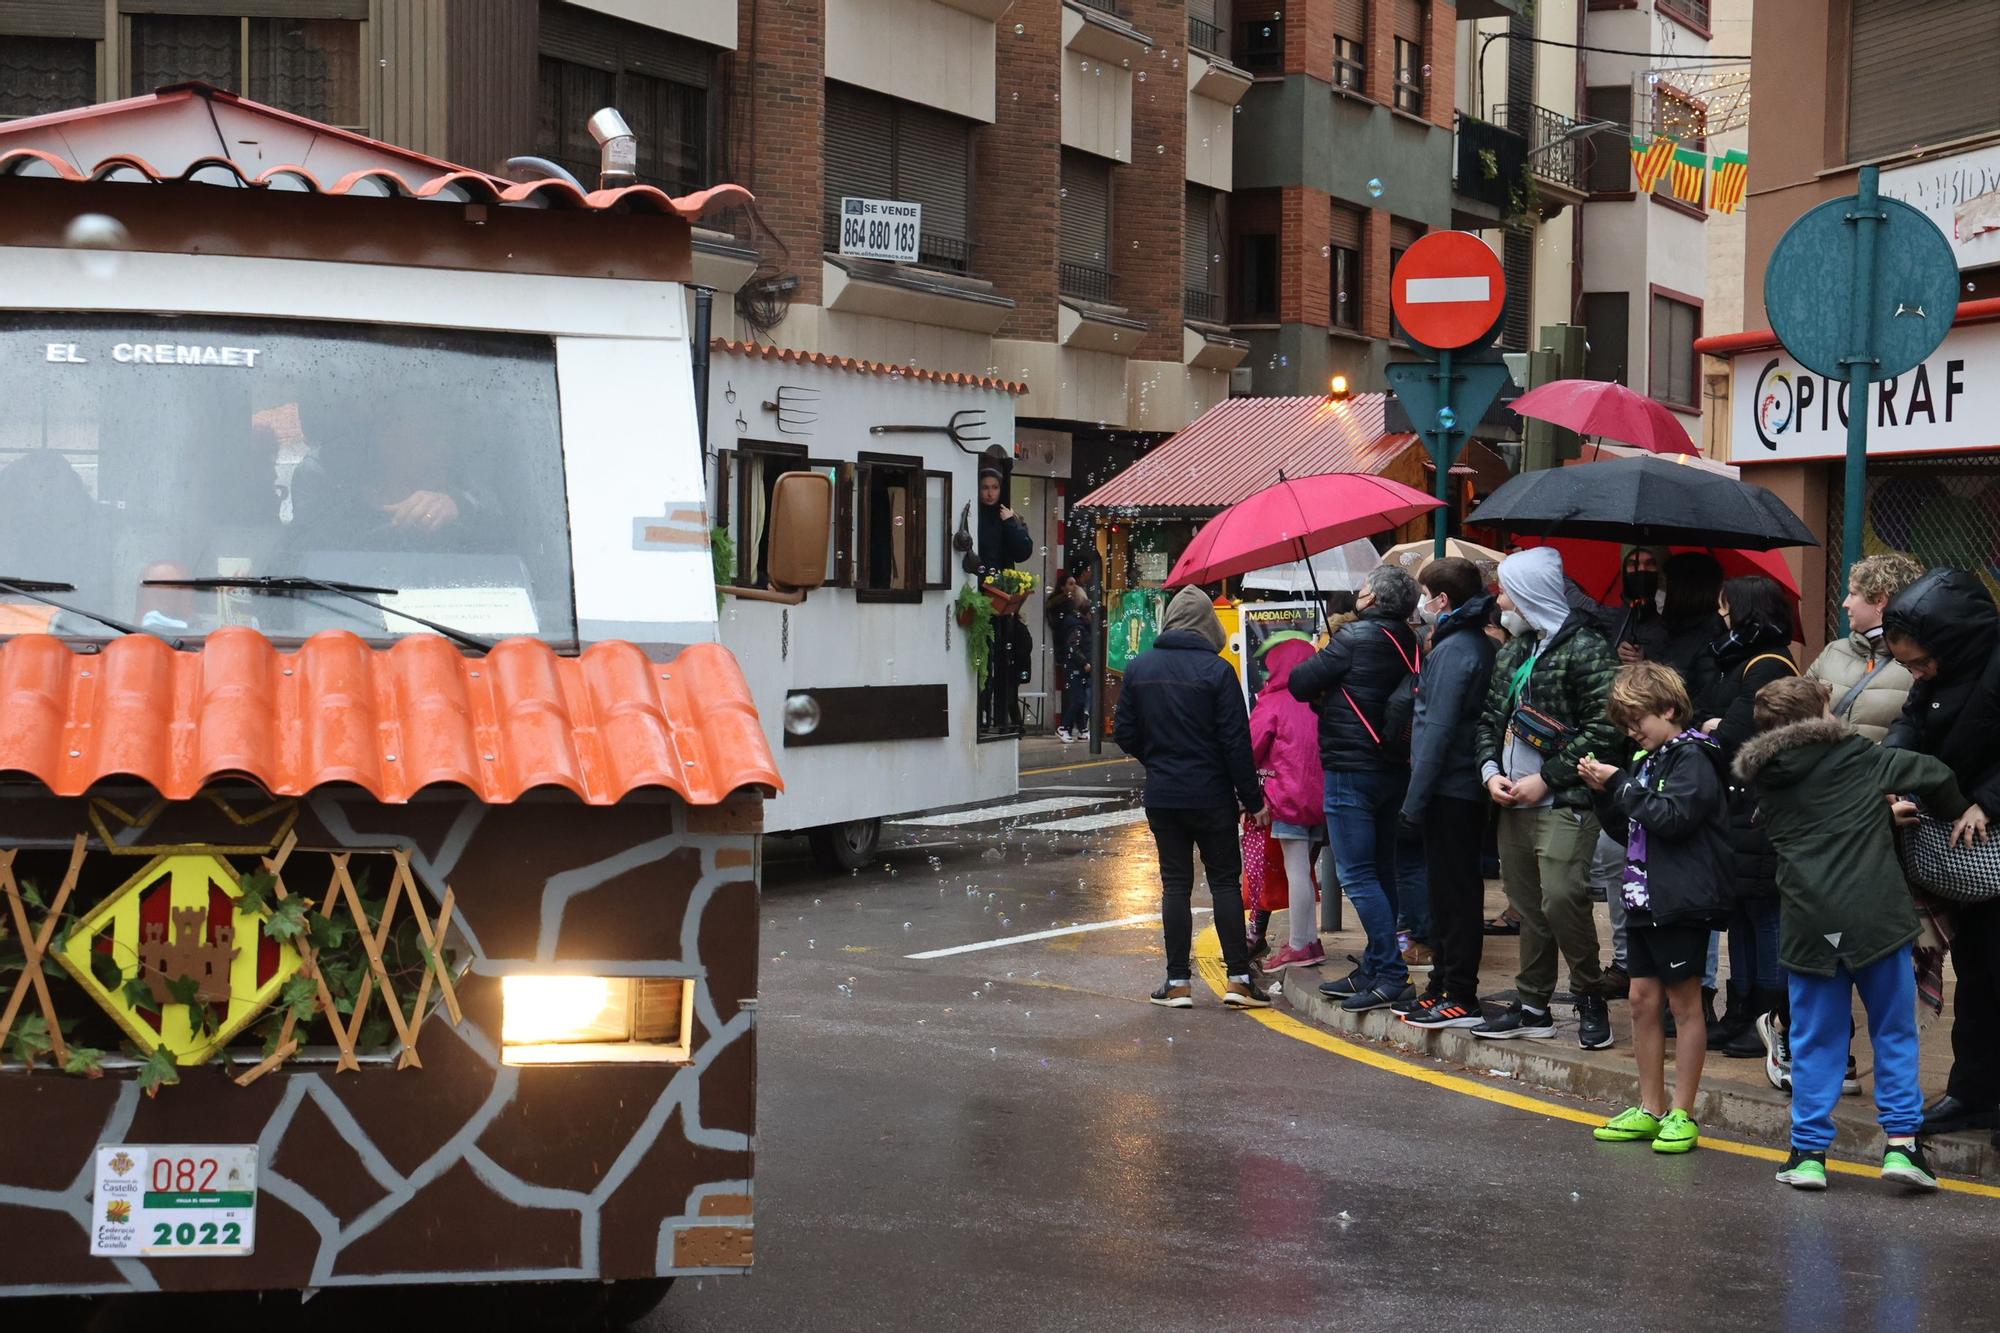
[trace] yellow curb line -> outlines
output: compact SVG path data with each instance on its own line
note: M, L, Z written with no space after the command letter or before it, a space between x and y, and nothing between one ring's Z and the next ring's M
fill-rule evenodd
M1119 765L1134 762L1128 757L1116 759L1082 762L1020 771L1019 776L1023 777Z
M1275 1009L1244 1010L1257 1022L1279 1034L1364 1065L1450 1091L1508 1107L1594 1127L1604 1122L1604 1116L1528 1095L1494 1087L1469 1078L1419 1066L1368 1045L1334 1035ZM1204 928L1195 941L1195 963L1202 978L1216 996L1221 997L1226 981L1217 934L1212 925ZM1784 1150L1708 1136L1704 1131L1698 1147L1781 1164L1789 1154ZM1940 1189L1989 1198L2000 1198L2000 1187L1940 1177ZM1826 1166L1829 1173L1876 1178L1879 1168L1828 1158Z

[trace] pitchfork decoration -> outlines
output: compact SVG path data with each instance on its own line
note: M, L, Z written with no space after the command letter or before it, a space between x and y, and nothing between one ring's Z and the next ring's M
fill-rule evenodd
M920 425L877 425L870 428L871 435L902 434L943 434L964 451L977 455L982 451L967 446L991 442L992 436L985 434L974 434L970 432L983 430L989 425L985 413L976 409L967 409L954 412L948 422L943 426Z

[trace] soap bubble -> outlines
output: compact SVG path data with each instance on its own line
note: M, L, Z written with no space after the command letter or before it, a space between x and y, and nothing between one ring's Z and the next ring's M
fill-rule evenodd
M1449 406L1439 407L1437 414L1438 427L1447 430L1454 428L1457 420L1455 411Z
M123 264L123 252L131 247L131 238L125 226L115 218L99 213L85 213L73 218L65 227L63 239L79 269L88 277L98 280L108 280L116 276Z
M1331 253L1331 246L1322 246L1321 252L1322 258L1329 258Z
M1379 177L1371 177L1366 184L1367 193L1373 198L1378 198L1382 196L1385 189L1384 184Z
M1156 155L1163 155L1165 151L1164 144L1156 144Z
M1013 28L1014 34L1018 36L1024 35L1026 26L1022 23L1016 23Z
M784 727L789 734L800 736L808 735L816 730L821 721L822 711L820 704L814 696L802 693L790 695L784 704Z

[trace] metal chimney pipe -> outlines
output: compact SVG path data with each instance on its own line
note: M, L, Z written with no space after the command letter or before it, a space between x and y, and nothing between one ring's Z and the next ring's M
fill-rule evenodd
M606 107L595 112L587 122L588 131L600 147L600 189L612 189L632 184L636 179L637 144L635 136L622 115L614 108Z

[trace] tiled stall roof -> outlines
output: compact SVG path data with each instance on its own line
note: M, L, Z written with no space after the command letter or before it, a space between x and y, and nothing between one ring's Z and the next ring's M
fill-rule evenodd
M824 367L862 373L905 378L909 380L975 387L1017 394L1028 393L1028 385L1021 382L963 372L938 371L907 365L886 363L717 338L712 340L712 348L717 352L757 359Z

